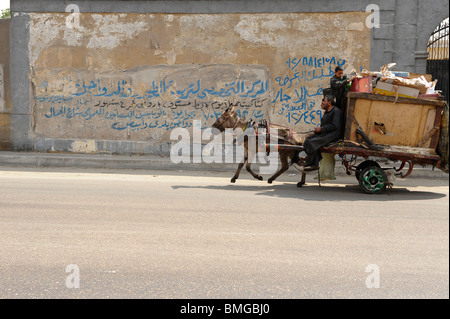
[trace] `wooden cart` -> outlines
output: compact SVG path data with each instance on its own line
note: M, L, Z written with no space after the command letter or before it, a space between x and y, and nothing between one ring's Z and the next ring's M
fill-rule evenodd
M344 140L322 148L320 152L337 154L341 157L348 176L354 172L360 186L366 193L373 194L382 192L391 185L386 174L386 170L393 170L398 177L405 178L411 174L415 165L441 167L441 157L435 153L440 135L441 115L446 102L438 101L392 97L366 93L356 93L348 92ZM295 145L277 144L274 149L286 149L303 151L303 146ZM385 159L400 163L400 167L382 167L379 163L381 158L385 163ZM298 186L304 185L304 172L301 181ZM358 158L365 159L358 164Z

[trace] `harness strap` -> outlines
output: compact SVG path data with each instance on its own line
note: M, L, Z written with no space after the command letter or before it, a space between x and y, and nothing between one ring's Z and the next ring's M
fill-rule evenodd
M219 124L215 125L216 128L218 128L227 120L230 115L227 115L226 117L222 115L223 119Z

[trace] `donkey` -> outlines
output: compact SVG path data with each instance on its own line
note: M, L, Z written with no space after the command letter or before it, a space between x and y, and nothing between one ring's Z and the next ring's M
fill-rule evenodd
M252 122L246 122L240 119L235 111L234 105L230 105L212 126L214 128L218 130L222 133L228 128L234 129L242 129L244 135L244 130L250 126L257 132L258 126ZM263 180L262 176L259 175L252 171L251 164L255 157L260 147L259 143L256 143L256 149L249 150L248 139L244 139L244 157L230 183L235 183L239 176L242 168L245 165L247 171L256 179ZM268 180L269 185L270 184L283 173L286 171L293 162L292 159L296 162L297 157L294 157L297 151L293 150L287 150L283 149L278 151L281 164L281 168L271 177ZM284 144L295 145L301 145L307 137L303 134L299 134L279 125L275 125L276 128L283 129L288 132L291 137L295 137L295 143L293 143L284 139ZM299 187L304 184L305 174L303 171L302 180L298 185Z

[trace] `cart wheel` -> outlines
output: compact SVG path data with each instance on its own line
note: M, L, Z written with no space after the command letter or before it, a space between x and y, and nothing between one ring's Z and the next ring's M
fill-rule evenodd
M381 168L375 166L371 166L366 168L360 173L359 180L360 185L366 193L371 194L375 194L383 192L386 188L388 182L387 177L385 173Z
M380 168L380 165L376 162L371 160L367 160L361 163L356 167L355 174L356 179L359 181L360 179L361 172L366 168L372 166L374 166Z

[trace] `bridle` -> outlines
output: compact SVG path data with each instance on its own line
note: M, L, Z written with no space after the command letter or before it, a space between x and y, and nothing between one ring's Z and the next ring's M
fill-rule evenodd
M225 109L227 110L220 116L223 118L220 122L216 124L215 122L212 126L212 127L220 130L220 128L231 116L230 112L229 114L229 109ZM235 129L239 123L238 119L232 129Z
M220 116L223 118L221 122L217 124L215 123L211 126L214 128L219 129L221 125L222 126L224 122L228 120L228 117L231 115L227 113L225 113Z

